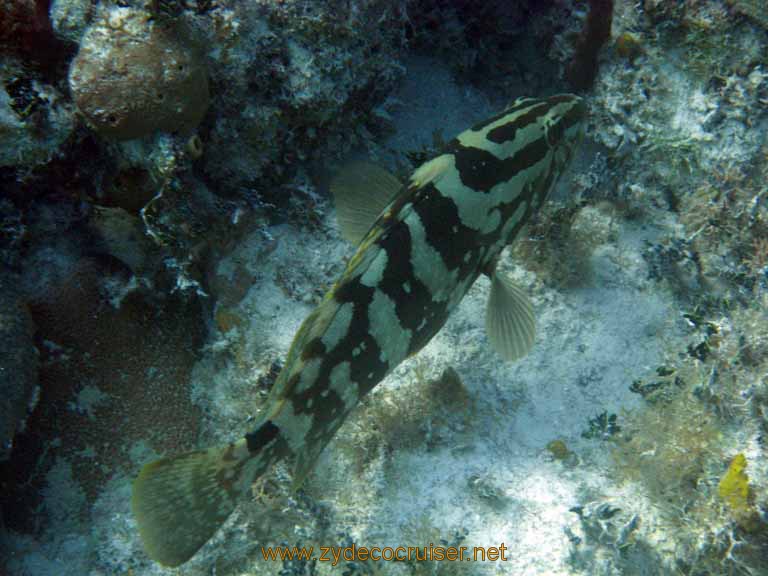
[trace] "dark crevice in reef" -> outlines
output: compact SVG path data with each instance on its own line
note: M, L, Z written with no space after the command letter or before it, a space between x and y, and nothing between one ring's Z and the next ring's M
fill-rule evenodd
M598 55L601 48L610 38L613 13L613 0L589 0L590 9L585 26L577 43L575 54L566 69L566 78L574 89L580 91L589 90L593 85L598 73Z

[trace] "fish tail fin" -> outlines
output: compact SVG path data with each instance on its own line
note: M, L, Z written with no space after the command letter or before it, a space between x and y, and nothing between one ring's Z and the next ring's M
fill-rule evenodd
M273 446L265 446L261 451L249 452L248 442L244 439L230 445L191 452L151 462L144 466L133 483L131 505L141 538L148 555L159 564L174 567L186 562L209 539L231 514L240 499L247 493L256 477L264 473L279 457Z

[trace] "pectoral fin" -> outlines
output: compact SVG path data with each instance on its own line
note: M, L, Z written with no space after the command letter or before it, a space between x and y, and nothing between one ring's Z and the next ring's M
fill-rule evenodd
M522 289L517 286L508 279L495 272L491 276L491 290L486 313L486 329L490 344L503 359L509 361L518 359L527 354L532 347L535 339L535 318L531 301Z

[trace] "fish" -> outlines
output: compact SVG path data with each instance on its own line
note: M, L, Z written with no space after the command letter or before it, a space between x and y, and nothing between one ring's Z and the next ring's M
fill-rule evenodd
M545 98L520 98L502 112L460 133L435 157L418 167L404 184L382 168L363 162L350 165L330 183L342 235L357 246L343 273L298 329L256 428L235 442L164 458L144 465L132 485L131 508L147 555L162 565L177 567L192 557L215 533L249 491L255 480L281 459L294 459L293 488L300 487L322 452L360 400L404 360L422 349L435 336L480 274L492 279L484 323L489 343L505 361L521 358L532 348L535 338L535 321L532 304L525 291L495 269L499 256L543 203L578 148L586 115L585 101L574 94L560 94Z

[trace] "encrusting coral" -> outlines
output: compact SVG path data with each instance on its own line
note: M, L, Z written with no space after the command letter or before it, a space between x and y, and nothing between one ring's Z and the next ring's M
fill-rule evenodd
M718 495L728 506L732 515L739 526L748 531L755 530L759 525L758 514L754 506L748 476L746 472L747 460L743 453L739 453L733 459L726 472L720 481L718 487Z

